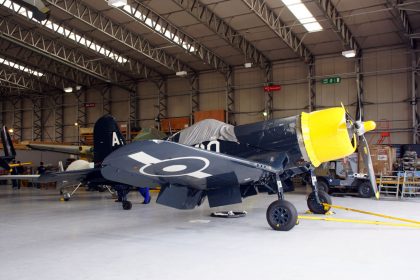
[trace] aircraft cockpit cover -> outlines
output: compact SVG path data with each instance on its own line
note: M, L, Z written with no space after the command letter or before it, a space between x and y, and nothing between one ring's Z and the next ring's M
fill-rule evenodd
M201 143L208 141L217 140L221 140L234 142L238 141L234 131L234 126L217 120L211 119L206 119L195 124L185 129L180 132L179 141L180 144L189 145L193 145Z

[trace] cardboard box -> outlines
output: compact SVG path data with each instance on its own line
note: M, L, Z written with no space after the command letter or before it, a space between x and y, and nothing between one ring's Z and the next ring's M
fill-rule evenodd
M378 175L382 174L385 175L392 175L393 168L393 164L396 160L396 149L389 146L383 145L372 145L368 148L370 148L371 157L375 174ZM363 161L363 155L359 151L359 173L367 173L367 169Z

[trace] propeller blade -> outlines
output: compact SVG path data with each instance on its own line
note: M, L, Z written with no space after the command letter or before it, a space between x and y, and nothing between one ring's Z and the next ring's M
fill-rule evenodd
M368 169L368 174L372 188L375 194L376 199L379 199L379 195L380 195L377 187L376 180L374 172L372 160L370 154L370 152L367 141L364 135L359 136L359 146L362 150L363 160L365 165Z

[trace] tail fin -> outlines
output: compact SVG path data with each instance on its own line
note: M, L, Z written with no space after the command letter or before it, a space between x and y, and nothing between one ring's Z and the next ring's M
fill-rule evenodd
M106 115L97 120L94 127L94 164L100 163L112 152L122 146L126 144L125 138L121 133L116 122L115 118L110 115Z
M0 157L0 166L5 169L10 169L10 167L8 163L14 159L15 159L16 153L9 133L6 126L3 126L1 132L1 136L3 147L4 152L5 156Z

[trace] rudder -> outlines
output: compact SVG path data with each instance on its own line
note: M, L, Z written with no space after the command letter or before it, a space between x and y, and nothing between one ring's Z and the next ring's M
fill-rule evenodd
M102 162L110 153L122 146L126 144L125 138L122 134L119 129L116 121L114 117L110 115L106 115L98 119L94 127L94 161L95 165Z

